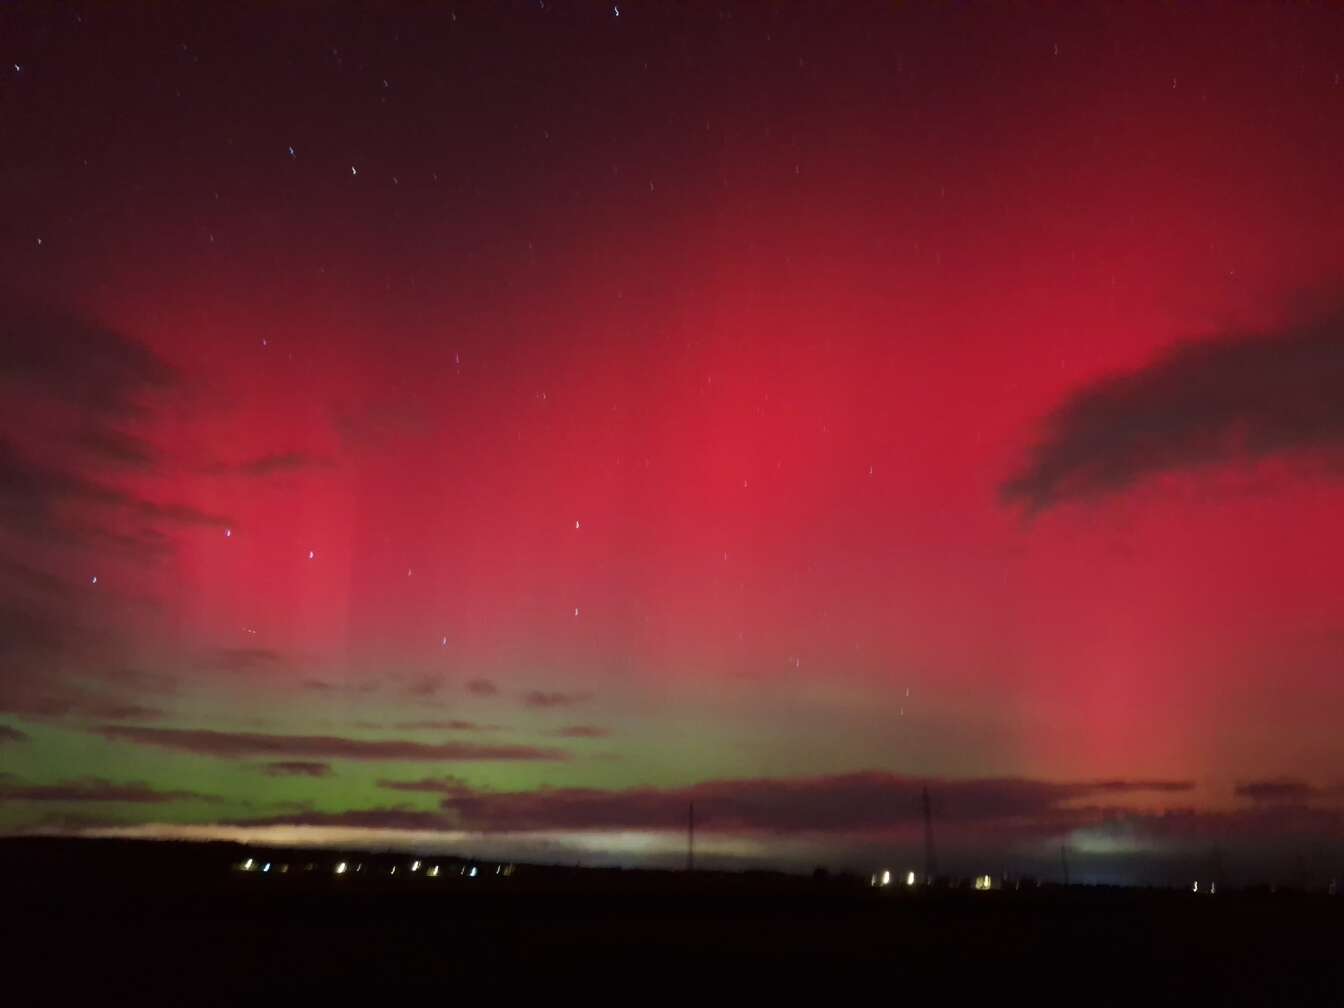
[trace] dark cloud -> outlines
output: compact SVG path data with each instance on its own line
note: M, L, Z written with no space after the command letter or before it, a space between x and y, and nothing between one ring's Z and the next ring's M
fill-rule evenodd
M113 465L141 469L151 468L160 458L157 448L150 442L121 430L112 428L98 429L82 430L74 439L74 444L96 461Z
M547 708L566 707L585 702L591 698L592 694L585 692L568 692L532 690L523 695L523 701L526 706L540 708Z
M1344 453L1344 311L1337 311L1317 321L1272 332L1241 335L1183 345L1137 372L1107 377L1081 389L1053 413L1025 468L1001 487L1002 498L1037 513L1063 502L1119 492L1152 475L1227 461L1252 460L1293 452Z
M0 743L17 743L29 741L29 737L25 732L7 725L0 724Z
M452 813L460 828L491 832L579 829L679 829L689 803L695 802L697 819L713 830L791 833L877 831L918 825L922 820L922 792L927 784L933 794L938 822L955 827L979 827L1056 833L1100 822L1107 812L1093 803L1102 798L1151 791L1186 791L1193 786L1187 781L1152 781L1050 782L1014 778L926 781L877 772L798 779L756 779L712 781L678 789L638 788L619 790L552 788L523 792L476 791L457 778L431 778L413 781L379 781L386 789L439 794L442 810Z
M466 743L448 743L430 744L398 739L362 740L327 736L279 735L105 725L97 731L106 738L138 744L219 757L248 757L263 756L363 760L528 761L558 761L569 758L563 750L525 746L485 746Z
M393 729L408 731L432 731L436 730L473 732L480 731L492 731L499 730L500 726L492 724L484 724L468 720L451 719L447 720L425 720L402 722L393 725Z
M176 801L195 800L215 800L210 796L183 790L160 791L142 784L117 784L97 778L46 785L23 784L8 776L0 776L0 800L31 802L100 802L142 804L162 804Z
M140 412L142 396L170 388L177 383L177 375L157 354L123 334L8 292L0 295L0 344L6 351L0 358L0 383L9 386L11 395L29 398L38 393L56 401L77 404L82 411L119 416Z
M597 739L609 737L610 733L607 729L591 725L571 725L557 729L551 733L557 737Z
M0 581L19 594L30 595L34 592L53 598L64 598L72 593L74 586L64 579L15 558L0 555Z
M497 686L490 680L478 678L468 681L465 685L466 690L474 695L483 696L491 696L496 695L499 691Z
M31 460L18 451L10 441L0 439L0 512L12 528L62 542L84 542L98 537L95 532L116 510L146 521L165 521L176 524L222 526L230 524L227 518L181 504L149 501L122 489ZM70 516L66 508L80 509L87 517Z
M57 678L44 678L27 675L16 675L0 680L0 711L25 717L46 719L75 718L91 720L156 720L166 714L162 708L89 691L76 683Z
M263 767L263 772L271 776L295 776L324 777L329 775L331 771L331 765L322 761L279 761L267 763Z
M1275 778L1254 780L1240 783L1235 787L1235 794L1239 797L1246 798L1259 803L1302 803L1318 798L1340 794L1344 789L1337 787L1319 787L1297 778L1279 777Z

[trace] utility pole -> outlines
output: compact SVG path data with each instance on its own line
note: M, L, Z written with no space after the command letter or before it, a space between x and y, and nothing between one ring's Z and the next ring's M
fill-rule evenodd
M688 816L688 837L687 860L687 869L688 873L694 871L694 837L695 825L694 804L692 801L689 805Z
M922 802L924 826L925 870L925 885L933 885L937 872L937 863L932 824L930 797L927 786L924 786L922 794Z

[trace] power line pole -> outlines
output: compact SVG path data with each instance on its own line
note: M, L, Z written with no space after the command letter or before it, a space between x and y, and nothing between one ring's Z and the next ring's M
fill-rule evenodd
M932 824L930 796L926 785L922 792L922 802L924 826L925 866L925 885L932 885L935 879L937 871L937 863Z
M689 805L688 816L688 837L687 860L687 869L688 873L694 871L694 837L695 825L694 804L692 801Z

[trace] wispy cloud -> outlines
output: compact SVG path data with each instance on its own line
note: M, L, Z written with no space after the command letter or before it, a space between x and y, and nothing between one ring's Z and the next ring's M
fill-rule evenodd
M234 463L223 463L213 466L211 471L217 474L234 473L245 476L260 478L280 474L323 467L329 464L326 460L301 451L290 451L268 454Z
M73 438L73 444L87 455L94 462L137 469L148 469L160 460L160 453L155 445L144 439L122 430L108 427L101 429L84 429Z
M248 648L218 648L201 659L201 667L236 673L248 673L271 670L286 665L287 661L283 653L273 649L256 647Z

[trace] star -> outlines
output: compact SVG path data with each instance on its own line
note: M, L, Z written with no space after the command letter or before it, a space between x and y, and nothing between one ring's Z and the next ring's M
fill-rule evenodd
M98 581L98 577L95 575L91 577L91 583L96 585ZM577 615L577 609L576 612Z
M292 146L288 146L288 153L291 158L292 159L296 158L295 148Z
M357 176L358 172L356 166L352 165L350 168L352 176Z

